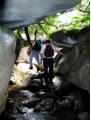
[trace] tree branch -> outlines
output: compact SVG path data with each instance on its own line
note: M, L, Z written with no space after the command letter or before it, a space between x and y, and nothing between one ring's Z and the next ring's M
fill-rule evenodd
M28 41L30 45L32 45L30 37L28 31L28 27L23 28L25 29L26 36Z
M90 4L90 1L89 1L85 9L84 10L80 8L79 7L79 11L86 13L87 10Z
M35 36L34 40L35 42L36 38L38 32L37 27L35 31Z
M49 23L49 22L44 19L44 20L47 24L56 28L58 32L58 27Z
M84 11L85 13L86 11L87 10L89 5L90 5L90 1L89 1Z
M25 43L27 41L23 38L22 37L20 33L20 30L16 30L18 31L18 34Z
M42 30L43 30L46 35L48 35L48 34L44 29L40 23L38 23L38 24Z

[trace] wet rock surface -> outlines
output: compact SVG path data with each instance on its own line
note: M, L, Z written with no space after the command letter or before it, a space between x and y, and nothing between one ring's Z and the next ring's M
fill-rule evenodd
M36 80L32 82L30 88L20 88L14 91L10 91L9 94L6 105L6 109L5 110L0 117L0 120L38 120L89 120L89 94L88 92L76 87L76 86L73 85L68 83L69 82L64 81L61 83L59 89L57 89L51 85L47 87L42 85L42 88L41 85L36 83ZM35 88L37 89L40 88L39 90L35 91ZM34 86L35 83L35 87Z

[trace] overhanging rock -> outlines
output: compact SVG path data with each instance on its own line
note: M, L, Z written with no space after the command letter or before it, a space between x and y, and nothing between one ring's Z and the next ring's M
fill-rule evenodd
M10 29L15 29L20 27L29 25L35 23L37 23L44 18L50 15L52 15L60 11L61 12L66 11L66 10L71 8L77 5L81 0L2 0L0 3L0 24Z

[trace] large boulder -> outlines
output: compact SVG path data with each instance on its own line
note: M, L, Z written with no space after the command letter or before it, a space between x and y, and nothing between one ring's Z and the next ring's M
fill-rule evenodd
M65 79L76 85L81 88L86 90L89 91L90 83L90 43L89 45L90 41L90 36L89 32L86 32L79 34L78 37L73 38L78 42L71 48L73 49L69 48L68 54L66 49L67 56L61 59L60 57L57 57L57 63L59 64L55 64L56 68L56 71L60 73L65 77Z
M12 77L11 80L15 83L21 87L22 85L23 87L27 85L30 80L30 76L31 77L36 74L36 68L31 70L29 69L30 65L26 63L20 63L16 65L14 65L14 72Z

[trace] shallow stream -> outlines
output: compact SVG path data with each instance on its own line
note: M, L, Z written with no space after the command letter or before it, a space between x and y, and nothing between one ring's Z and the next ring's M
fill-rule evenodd
M86 120L89 120L89 93L80 89L73 85L68 83L66 81L61 84L59 89L57 89L52 85L47 87L43 86L41 86L40 81L36 80L35 81L31 83L33 84L27 86L27 87L16 89L18 90L13 90L9 92L9 94L6 105L6 109L5 110L0 117L0 120L85 120L85 119L81 119L84 115L85 114L86 114Z

